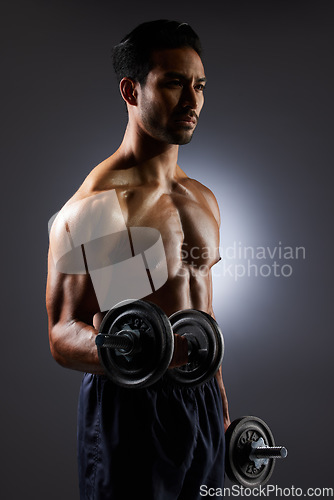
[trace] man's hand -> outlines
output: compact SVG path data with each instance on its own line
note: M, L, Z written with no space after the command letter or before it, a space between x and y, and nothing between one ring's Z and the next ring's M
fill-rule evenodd
M186 338L180 335L174 334L174 350L172 359L169 368L173 368L178 367L184 365L188 363L188 342Z

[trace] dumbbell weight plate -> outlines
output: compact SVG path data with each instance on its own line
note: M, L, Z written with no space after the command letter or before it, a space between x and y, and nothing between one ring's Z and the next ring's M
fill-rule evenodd
M202 311L189 309L179 311L170 316L169 320L172 326L173 334L184 335L189 334L196 338L196 342L202 351L198 359L193 359L186 365L167 370L167 374L173 381L183 385L194 386L201 384L212 378L221 364L224 352L224 345L223 336L218 324L210 315Z
M132 330L140 337L141 351L128 355L122 355L121 351L97 346L99 358L109 379L118 385L128 388L142 388L151 385L157 381L167 369L171 361L174 347L174 338L167 315L155 304L143 300L131 301L126 300L118 304L109 311L103 319L100 326L100 334L114 335L123 330Z
M249 453L252 442L256 442L261 438L264 440L265 446L275 446L273 435L270 429L266 423L258 417L250 416L246 416L233 421L225 433L225 444L226 448L225 463L226 474L232 482L251 488L264 485L269 479L272 474L275 464L275 459L269 459L257 469L255 463L249 457Z

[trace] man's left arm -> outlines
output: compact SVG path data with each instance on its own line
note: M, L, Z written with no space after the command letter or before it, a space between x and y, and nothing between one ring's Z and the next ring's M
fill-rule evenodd
M219 255L219 231L221 223L220 211L217 200L211 191L207 188L203 186L202 189L203 189L202 193L204 196L212 212L213 216L217 222L218 239L217 258L218 262L220 260ZM225 431L231 423L229 413L228 403L225 386L223 382L222 371L222 367L221 365L215 376L217 380L219 387L222 399L223 405L224 421L224 425ZM215 317L212 306L213 296L213 287L212 274L211 269L208 275L209 283L208 282L209 297L208 297L211 316L215 319Z
M215 377L216 377L221 395L223 404L224 424L224 428L226 432L226 430L230 424L231 423L229 414L228 401L225 386L223 381L222 372L222 365L221 365L216 373ZM215 320L215 316L212 309L211 311L211 315ZM211 280L211 287L212 285L212 278Z
M216 377L221 395L223 404L224 424L225 431L231 423L229 413L228 403L226 391L222 375L222 365L221 365L216 373L215 377ZM209 287L210 293L210 298L211 308L210 315L215 319L216 319L213 311L212 304L213 293L212 286L213 285L212 280L212 274L210 271L210 277L209 275L210 283Z
M217 379L221 395L223 404L224 424L224 428L226 432L226 430L230 424L231 423L229 414L228 403L225 386L224 385L222 375L222 368L220 365L220 367L216 374L216 379Z

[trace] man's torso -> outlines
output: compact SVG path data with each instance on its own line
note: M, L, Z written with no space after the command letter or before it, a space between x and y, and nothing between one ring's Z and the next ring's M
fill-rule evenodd
M96 194L115 190L125 223L128 228L137 227L147 227L157 229L161 236L167 262L168 277L166 283L151 294L143 298L157 304L169 315L178 310L192 308L202 310L212 314L212 299L211 268L219 259L219 214L217 205L211 191L197 181L189 178L178 168L179 174L175 179L164 182L140 182L136 176L132 175L131 169L111 171L101 165L92 171L78 191L66 206L71 209L70 204ZM98 313L93 325L97 327L103 315Z

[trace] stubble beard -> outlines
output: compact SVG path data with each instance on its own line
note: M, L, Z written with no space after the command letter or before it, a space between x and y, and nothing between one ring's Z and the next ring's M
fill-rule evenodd
M150 110L145 110L142 116L142 122L146 130L151 137L157 140L168 144L183 145L188 144L192 139L195 128L185 126L183 127L179 126L177 130L172 130L171 127L166 126L162 126L159 120L154 113Z

